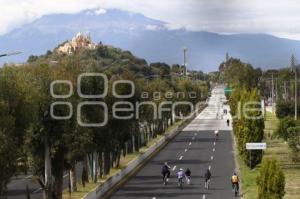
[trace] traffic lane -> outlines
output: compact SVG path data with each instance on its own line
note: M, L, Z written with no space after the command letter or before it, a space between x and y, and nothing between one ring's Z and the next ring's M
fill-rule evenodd
M230 178L234 171L235 167L232 136L230 131L219 131L219 137L213 149L213 160L211 166L211 170L212 176L209 193L211 193L209 199L218 199L222 198L227 199L234 198L233 192L231 187Z
M176 198L183 198L188 195L191 198L198 198L204 194L208 194L206 190L201 189L204 179L202 177L209 161L209 149L212 144L213 136L212 138L212 133L203 133L199 134L198 131L183 131L177 136L143 168L112 196L113 199L128 198L167 198L171 197ZM186 169L188 166L192 171L192 184L188 186L185 184L183 189L178 189L177 182L176 173L180 167ZM170 161L172 173L169 183L165 186L162 183L162 178L160 173L162 165L166 161ZM184 149L188 149L186 153ZM194 133L198 134L196 137Z

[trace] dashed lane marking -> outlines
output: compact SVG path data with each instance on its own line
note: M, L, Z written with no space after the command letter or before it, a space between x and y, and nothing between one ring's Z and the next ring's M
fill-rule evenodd
M172 170L175 171L176 167L176 165L175 165Z
M215 157L211 156L211 160L213 160L213 158Z
M183 156L180 156L179 160L182 160Z

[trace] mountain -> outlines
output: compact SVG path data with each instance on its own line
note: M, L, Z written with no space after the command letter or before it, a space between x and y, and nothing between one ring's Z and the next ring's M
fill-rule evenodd
M127 12L118 10L95 10L88 10L74 14L64 14L46 15L31 23L14 30L7 34L0 37L0 54L6 52L20 50L23 54L0 59L0 64L7 62L22 62L26 61L29 55L36 55L43 54L48 50L52 50L59 44L72 38L76 33L80 31L84 33L90 32L94 42L100 42L127 50L140 57L145 59L149 62L165 62L169 64L179 63L183 63L183 57L182 48L188 47L188 67L205 71L212 71L217 69L219 65L225 58L225 53L228 52L230 56L241 58L243 61L248 62L257 67L267 68L288 66L291 53L298 55L300 52L300 41L279 38L265 34L245 34L223 35L214 33L190 31L184 29L174 30L170 30L165 27L166 23L158 20L148 18L140 14Z

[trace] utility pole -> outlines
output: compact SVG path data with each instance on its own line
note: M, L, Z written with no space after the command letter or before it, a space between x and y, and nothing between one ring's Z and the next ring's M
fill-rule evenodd
M286 83L288 82L284 81L284 98L286 102L287 100L287 92Z
M272 82L271 86L272 84L271 95L272 95L271 98L272 109L272 113L274 113L274 75L272 71Z
M226 54L226 64L229 60L229 55L227 51Z
M183 49L184 61L184 76L188 75L187 74L187 53L188 49L186 47Z
M295 120L297 120L297 66L295 64L295 58L293 54L292 53L291 60L291 66L292 70L295 74L295 100L294 98L295 102Z

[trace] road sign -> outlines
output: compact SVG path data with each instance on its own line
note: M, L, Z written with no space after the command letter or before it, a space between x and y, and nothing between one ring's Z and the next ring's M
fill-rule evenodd
M232 91L232 89L228 87L224 89L224 91L227 95L227 93L231 93Z
M266 143L246 143L246 149L249 150L265 150L266 148Z

